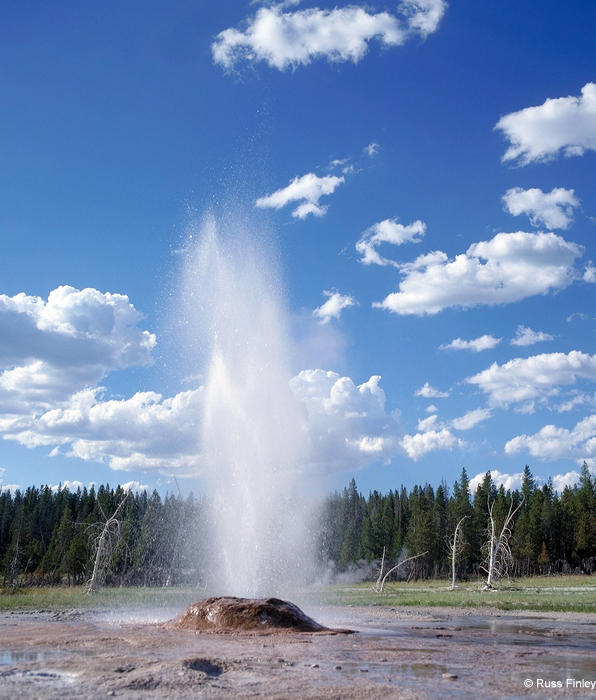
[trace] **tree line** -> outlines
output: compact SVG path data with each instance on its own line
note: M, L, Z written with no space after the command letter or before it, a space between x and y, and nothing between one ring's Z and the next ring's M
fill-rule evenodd
M483 576L482 569L490 528L489 506L498 530L511 510L520 505L511 532L509 573L514 576L578 572L589 573L596 571L596 482L584 462L578 484L556 493L550 480L542 486L536 482L529 467L525 467L519 491L496 486L488 471L474 494L470 490L470 484L465 468L451 490L443 483L434 489L431 485L414 486L410 492L404 487L386 494L373 491L365 498L358 490L354 480L341 492L336 492L327 499L322 518L322 554L339 572L382 558L385 548L387 561L392 562L426 551L425 555L410 563L403 574L415 578L443 578L450 575L450 547L457 523L461 521L461 545L458 549L457 574L462 579Z
M399 572L413 578L443 578L450 575L451 557L449 548L457 523L461 522L461 534L457 554L457 576L461 579L480 577L488 531L490 508L498 528L512 508L520 506L510 533L510 572L513 576L596 571L596 482L584 463L578 484L556 493L550 481L540 486L526 465L520 489L510 490L495 485L489 471L473 494L465 468L451 490L446 484L415 486L409 491L404 487L384 494L372 490L366 498L358 489L354 480L342 491L329 495L321 505L317 533L317 553L322 569L338 572L368 569L370 576L385 552L385 563L391 564L426 551ZM111 542L101 579L108 585L143 585L198 584L203 582L206 564L207 501L192 496L133 493L107 485L74 491L46 486L0 492L0 575L3 586L58 584L82 584L92 577L97 546L111 516L118 511L117 536Z
M84 584L92 575L98 542L108 520L120 505L118 537L113 541L108 562L102 574L105 583L113 585L167 585L181 583L196 583L201 579L196 563L201 560L201 525L202 503L191 494L186 500L180 496L168 495L162 499L158 492L125 493L121 487L113 488L104 486L79 489L75 492L64 489L53 490L48 486L30 487L23 491L3 491L0 495L0 561L2 585Z

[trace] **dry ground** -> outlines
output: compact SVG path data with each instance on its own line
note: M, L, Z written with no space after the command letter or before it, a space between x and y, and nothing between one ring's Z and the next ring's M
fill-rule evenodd
M0 616L0 697L5 698L197 698L454 698L557 697L564 695L595 697L596 691L582 686L566 687L568 677L577 681L596 681L596 615L565 613L525 614L475 610L335 607L306 610L322 623L359 629L357 635L293 633L253 634L215 634L171 629L159 622L145 622L133 611L113 617L86 611L7 613ZM561 682L563 687L540 688L541 683ZM524 679L532 680L533 689L524 688Z

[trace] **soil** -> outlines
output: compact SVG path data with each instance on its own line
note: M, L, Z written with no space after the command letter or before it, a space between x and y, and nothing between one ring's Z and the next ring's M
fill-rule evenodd
M145 612L42 611L0 614L0 698L197 698L452 698L471 697L491 698L595 696L588 684L596 681L596 615L561 613L525 614L431 608L339 607L308 609L312 616L330 627L356 628L356 635L292 631L237 631L226 633L180 629L164 622L175 614L168 610L149 618Z

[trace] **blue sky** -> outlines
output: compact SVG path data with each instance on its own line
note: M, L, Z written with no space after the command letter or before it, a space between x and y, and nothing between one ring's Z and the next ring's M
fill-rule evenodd
M332 435L338 453L316 456L330 486L342 486L353 475L363 490L455 480L464 465L471 476L495 469L506 485L516 486L525 463L543 480L553 475L558 486L573 482L582 460L596 467L594 266L596 139L596 6L587 2L412 0L402 3L271 3L131 2L121 3L4 3L0 42L2 109L0 113L0 282L0 473L4 486L67 482L134 482L171 491L174 475L185 488L197 488L188 445L200 408L192 386L179 375L171 330L181 244L209 209L217 215L236 209L257 228L267 228L277 245L294 341L292 388L315 436Z

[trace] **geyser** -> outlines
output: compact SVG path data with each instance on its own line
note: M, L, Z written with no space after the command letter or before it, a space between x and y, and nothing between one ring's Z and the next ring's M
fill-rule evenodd
M201 475L206 481L211 509L209 520L209 564L205 572L208 587L221 594L254 597L287 594L304 582L312 572L311 539L308 521L312 520L303 491L302 466L306 460L306 431L303 417L290 388L290 336L274 246L264 233L257 234L236 223L222 225L209 216L191 241L186 252L182 291L190 354L197 358L204 388L203 412L199 443Z

